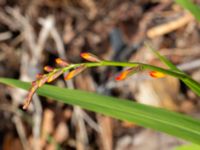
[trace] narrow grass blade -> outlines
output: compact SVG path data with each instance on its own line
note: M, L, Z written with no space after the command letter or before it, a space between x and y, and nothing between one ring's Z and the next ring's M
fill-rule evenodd
M180 73L185 74L185 77L183 78L178 78L181 80L195 93L199 96L200 96L200 84L194 80L189 76L184 73L184 72L179 69L165 57L161 55L146 43L146 45L160 60L161 61L171 69L171 70L176 71Z
M37 93L42 96L46 96L47 97L52 98L61 102L73 105L78 105L86 109L116 118L122 120L128 121L140 125L144 127L151 128L159 131L164 132L200 145L200 120L184 115L166 110L165 109L157 108L133 102L128 101L124 99L120 99L112 97L105 96L93 93L85 92L84 91L61 88L49 85L45 85L38 89ZM27 90L31 84L17 80L4 78L0 78L0 82L9 85Z
M161 55L155 50L150 46L148 45L150 44L145 43L148 49L151 50L154 55L160 59L160 61L161 61L165 64L171 69L176 71L180 71L178 68L165 57Z
M191 0L176 0L174 1L185 9L191 12L194 17L199 21L200 21L200 7L199 6L194 4Z
M200 145L192 144L188 145L183 145L175 148L174 150L200 150Z

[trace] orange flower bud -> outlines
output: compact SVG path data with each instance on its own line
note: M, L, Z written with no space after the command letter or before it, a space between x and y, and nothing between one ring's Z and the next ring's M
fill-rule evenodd
M37 74L36 75L36 79L41 79L43 76L43 74L39 74L41 73Z
M114 79L118 81L123 80L127 77L130 72L130 70L125 70L123 71Z
M80 56L85 59L92 62L100 62L101 60L96 56L90 53L81 53Z
M50 66L46 66L43 68L46 72L50 72L54 70L55 69Z
M131 75L137 71L138 71L142 70L141 66L138 65L137 67L133 67L125 70L120 73L120 74L114 79L118 81L126 79L127 77Z
M48 81L48 83L51 82L60 76L63 72L63 70L58 70L58 71L54 73L49 76L48 77L47 83Z
M156 71L152 71L149 73L151 77L156 78L163 78L167 75L161 72Z
M67 80L68 80L74 77L80 73L84 70L86 69L85 65L82 65L78 67L67 74L64 79Z
M57 58L56 57L55 62L62 67L65 67L69 65L69 63L68 63L62 59L61 58Z

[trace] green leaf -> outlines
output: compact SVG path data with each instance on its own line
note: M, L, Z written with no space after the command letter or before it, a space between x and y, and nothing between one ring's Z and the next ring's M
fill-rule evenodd
M165 57L161 55L155 50L150 46L149 45L148 43L145 43L148 48L156 55L154 56L157 56L160 60L161 61L171 69L172 70L183 74L186 76L183 78L178 78L181 80L195 93L199 96L200 96L200 84L194 80L189 76L179 69L170 61Z
M200 145L192 144L188 145L182 145L178 147L177 147L173 150L200 150Z
M144 127L150 128L173 135L180 138L190 141L197 144L200 144L200 120L184 115L163 109L136 103L124 99L120 99L116 98L97 94L78 90L74 90L63 88L61 88L49 85L45 85L38 89L37 93L42 96L46 96L47 97L52 98L61 102L73 105L77 105L83 108L96 112L122 120L131 122L140 125ZM0 82L6 84L16 87L28 90L31 84L17 80L5 78L0 78Z
M151 50L154 55L160 59L160 61L161 61L165 64L171 69L179 72L180 70L172 63L165 57L161 55L155 50L147 43L145 43L145 44L149 50Z
M185 9L191 12L194 17L200 22L200 8L199 6L194 4L191 0L176 0L174 1ZM195 92L199 97L200 95L200 90L199 83L196 82L190 78L189 80L191 81L189 81L184 79L182 80L187 86L191 88L193 92ZM168 65L171 69L175 69L172 63L167 63L165 60L165 64L169 64Z
M199 6L194 4L191 0L175 0L176 4L177 3L185 9L191 12L194 17L199 21L200 21L200 7Z

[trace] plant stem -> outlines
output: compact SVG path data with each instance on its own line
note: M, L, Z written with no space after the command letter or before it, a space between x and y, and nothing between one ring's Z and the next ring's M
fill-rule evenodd
M81 65L85 65L87 67L92 67L107 66L124 67L135 67L139 65L144 69L147 69L153 71L157 71L161 72L165 74L171 75L173 76L182 79L180 78L185 78L188 76L184 74L176 71L169 70L162 68L147 64L145 64L137 62L120 62L106 61L102 61L100 62L91 62L87 63L71 64L71 65L64 68L63 69L64 72L70 70L68 69L73 69Z
M71 64L68 66L64 68L61 68L63 72L65 72L71 69L74 69L79 66L84 65L89 68L92 67L110 66L117 67L134 67L141 66L142 69L140 70L145 70L156 71L161 72L165 74L170 75L186 82L189 84L190 84L190 88L192 88L196 90L197 91L200 91L200 84L192 79L192 78L183 72L181 72L178 70L166 69L151 65L137 62L123 62L105 61L101 61L99 62L89 62L85 63Z

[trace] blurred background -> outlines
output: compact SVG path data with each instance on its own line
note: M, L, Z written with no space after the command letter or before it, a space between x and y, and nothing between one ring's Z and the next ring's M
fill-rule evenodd
M0 76L19 79L25 81L34 81L36 73L44 73L43 67L47 65L55 66L54 58L59 57L73 63L83 62L80 56L80 52L89 52L94 54L103 59L117 61L137 61L159 66L165 67L144 45L145 40L150 42L156 50L168 58L181 69L189 74L196 80L200 82L200 24L192 17L190 13L184 10L172 0L103 0L99 1L95 0L0 0ZM14 88L9 87L4 85L0 85L0 149L5 150L97 150L170 150L179 145L187 143L171 136L138 126L138 125L113 119L99 114L84 110L76 106L67 105L56 101L35 95L32 103L26 112L21 109L22 104L27 92ZM65 82L62 77L52 83L57 86L84 90L127 99L137 102L164 108L198 117L200 114L200 107L199 98L193 93L179 80L171 77L167 77L162 79L154 79L148 76L147 72L139 73L123 81L117 82L113 79L123 68L114 68L102 67L87 70L72 80ZM200 0L196 0L195 3L200 4Z

